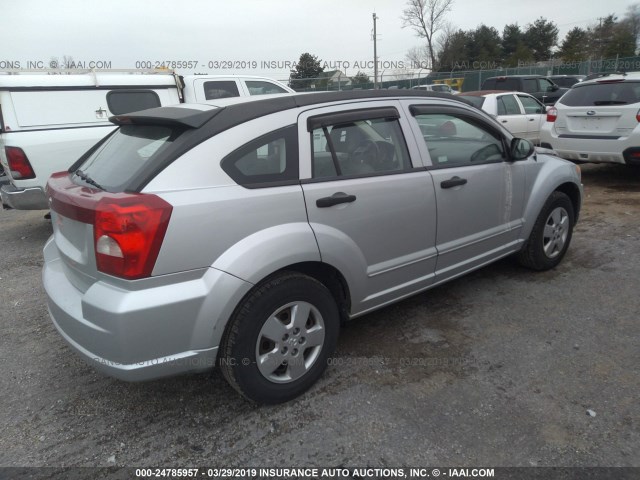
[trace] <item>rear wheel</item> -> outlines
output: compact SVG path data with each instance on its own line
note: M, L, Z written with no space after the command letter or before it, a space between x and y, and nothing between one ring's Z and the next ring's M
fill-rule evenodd
M308 276L292 272L285 272L267 280L253 289L237 308L223 337L220 348L219 363L223 375L236 390L248 399L258 403L273 404L287 401L303 393L320 377L326 367L328 356L335 350L339 328L339 312L335 301L328 289L321 283Z
M570 244L574 223L574 211L572 202L566 194L556 191L548 198L537 219L527 242L519 254L518 259L521 264L532 269L541 271L553 268L561 262Z

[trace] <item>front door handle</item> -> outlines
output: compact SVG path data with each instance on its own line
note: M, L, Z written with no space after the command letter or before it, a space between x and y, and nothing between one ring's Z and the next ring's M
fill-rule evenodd
M338 204L355 202L353 201L357 200L355 195L349 195L343 192L338 192L329 197L324 197L317 200L316 204L318 208L327 208Z
M443 181L440 184L443 189L453 188L454 187L463 185L467 183L467 179L461 178L457 176L455 176L451 178L451 179Z

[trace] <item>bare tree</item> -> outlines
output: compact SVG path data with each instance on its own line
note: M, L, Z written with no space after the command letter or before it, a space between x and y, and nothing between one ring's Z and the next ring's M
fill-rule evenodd
M402 16L403 23L403 27L412 27L418 36L426 40L429 58L432 68L436 67L436 41L435 37L440 30L445 26L445 14L450 11L454 0L408 0Z
M412 68L433 68L433 65L430 63L429 50L427 45L421 45L419 46L411 47L406 53L405 57L410 64Z

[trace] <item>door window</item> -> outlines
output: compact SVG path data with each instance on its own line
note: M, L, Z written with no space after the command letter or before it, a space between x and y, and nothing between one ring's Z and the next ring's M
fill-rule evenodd
M288 93L285 89L271 82L265 81L251 81L247 80L246 83L250 95L256 95L275 94Z
M205 94L205 99L208 100L223 98L236 97L240 96L236 81L232 80L227 81L206 81L203 86Z
M545 111L545 107L533 97L522 95L517 95L524 108L526 114L541 114Z
M519 106L516 100L513 95L504 95L497 98L498 105L498 115L520 115L521 111Z
M460 115L437 113L424 113L415 115L432 160L433 166L439 168L453 167L500 162L504 159L505 151L501 137L489 130L478 121L474 119Z
M532 93L540 91L538 86L538 82L535 78L533 79L524 79L523 82L523 91L528 93Z
M325 121L310 121L317 124L311 131L311 137L313 157L313 178L328 178L363 175L373 175L383 173L405 171L411 167L409 154L398 119L382 116L374 111L368 119L366 113L358 112L350 121L349 114L337 114L334 122L329 118Z

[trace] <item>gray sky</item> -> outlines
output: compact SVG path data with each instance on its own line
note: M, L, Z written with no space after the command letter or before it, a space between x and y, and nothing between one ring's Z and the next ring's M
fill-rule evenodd
M353 76L359 67L372 59L372 11L378 15L378 56L392 68L404 60L407 49L420 43L410 28L403 29L400 17L405 6L405 0L325 0L308 2L299 0L183 0L179 2L164 0L18 0L0 0L0 68L10 68L10 62L20 62L20 67L48 65L52 57L70 56L79 62L110 62L111 68L135 68L142 62L195 61L196 67L177 69L182 73L240 73L264 75L279 79L288 78L287 62L295 62L303 52L309 52L338 68ZM560 39L574 26L586 27L597 22L599 18L615 12L621 18L633 1L623 0L594 1L588 0L455 0L447 19L459 28L470 29L482 24L495 27L501 32L504 24L516 22L523 27L542 16L555 22L560 30Z

